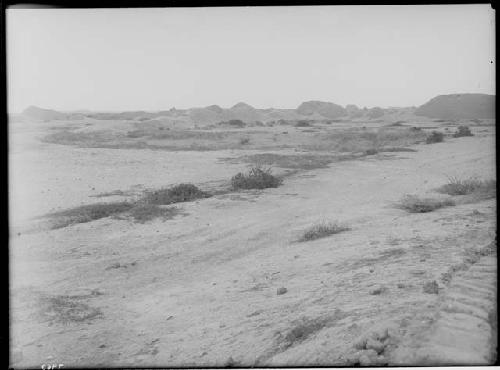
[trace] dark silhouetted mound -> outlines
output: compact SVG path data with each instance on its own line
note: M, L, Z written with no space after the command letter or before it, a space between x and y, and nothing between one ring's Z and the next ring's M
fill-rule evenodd
M296 110L298 114L305 115L311 115L315 113L322 115L324 117L332 119L347 115L346 109L339 105L329 102L313 101L309 101L301 104Z
M449 119L484 119L495 118L495 95L479 94L454 94L450 95L441 95L434 98L418 108L415 112L416 115L432 118Z

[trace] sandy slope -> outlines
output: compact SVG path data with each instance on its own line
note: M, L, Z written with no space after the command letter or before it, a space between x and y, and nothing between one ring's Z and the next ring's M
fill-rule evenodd
M449 362L449 336L465 335L484 345L480 354L465 342L450 346L463 354L463 362L482 363L491 362L491 316L496 310L492 293L496 284L496 254L491 254L455 274L447 284L440 279L452 266L461 264L471 250L478 250L490 244L496 233L496 202L491 200L445 208L428 214L409 214L391 205L406 193L431 194L449 175L495 177L494 138L489 136L454 139L441 144L417 146L418 152L382 154L293 175L281 188L222 195L183 205L184 214L168 221L135 224L125 220L105 219L66 228L11 236L12 362L14 366L38 366L46 362L77 366L126 366L303 365L420 363L425 359L432 363ZM110 149L83 150L73 157L74 148L58 146L46 168L52 176L59 176L61 204L38 205L37 212L89 200L73 199L67 194L84 192L88 198L91 178L96 191L127 189L141 180L148 188L176 181L215 180L233 175L238 165L216 164L221 153L155 153L155 157L137 150L131 173L121 172L120 157ZM346 221L353 230L323 239L304 243L295 242L303 229L322 219ZM439 294L424 294L422 286L433 279L439 283ZM461 293L470 309L447 307ZM378 332L379 340L366 345L361 339ZM287 287L287 294L276 295L278 287ZM72 319L62 323L61 317L70 312ZM23 158L24 163L37 163L35 158ZM369 294L377 287L383 288L381 294ZM157 171L162 162L169 171ZM467 279L479 279L481 283L471 284ZM100 160L89 160L95 151ZM63 190L74 185L73 192ZM451 310L451 318L442 314ZM481 300L471 300L479 293ZM72 179L78 174L82 182Z

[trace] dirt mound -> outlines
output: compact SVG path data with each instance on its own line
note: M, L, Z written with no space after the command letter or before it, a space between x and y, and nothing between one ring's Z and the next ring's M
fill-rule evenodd
M308 116L317 113L324 117L334 119L346 115L347 113L346 109L339 105L329 102L313 101L309 101L301 104L297 109L297 111L299 114Z
M434 98L418 108L415 112L416 115L442 119L482 119L495 118L495 95L477 94L452 94L450 95L441 95Z

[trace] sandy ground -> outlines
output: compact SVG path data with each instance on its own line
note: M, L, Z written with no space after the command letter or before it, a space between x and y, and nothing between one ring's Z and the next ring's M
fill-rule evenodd
M68 367L97 366L248 366L422 364L488 364L494 360L496 320L496 244L488 249L496 235L496 199L462 204L423 214L410 214L393 206L405 194L438 195L433 191L451 176L496 179L494 137L491 133L450 140L440 144L415 146L417 152L380 154L288 176L281 188L225 194L181 205L183 213L168 221L157 220L143 224L109 218L59 229L21 233L23 224L50 211L100 201L92 195L117 190L142 190L180 182L219 183L246 166L219 160L242 154L246 151L178 152L82 148L38 142L40 131L12 132L10 161L12 212L10 250L11 302L11 365L17 367L37 367L45 363L63 364ZM305 228L321 220L337 220L348 224L352 230L311 242L296 242ZM439 284L437 294L424 293L423 285L434 280ZM276 295L279 287L287 288L286 294ZM481 256L473 260L466 258L472 253Z

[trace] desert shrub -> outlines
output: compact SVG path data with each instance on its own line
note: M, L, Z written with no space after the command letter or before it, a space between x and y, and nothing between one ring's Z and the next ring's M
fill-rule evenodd
M311 125L311 123L309 121L305 120L299 120L295 125L295 127L310 127Z
M466 195L475 193L480 194L486 195L490 194L490 197L494 197L496 192L496 180L485 180L487 181L472 178L466 179L462 179L455 177L450 177L446 184L437 189L438 192L447 194L455 196L458 195Z
M282 179L272 175L270 167L266 169L261 167L253 167L246 173L239 173L231 178L231 184L233 189L253 189L276 188L282 184Z
M398 121L387 125L387 127L400 127L404 126L403 124L407 122L405 121Z
M416 127L414 126L409 129L412 131L421 131L423 130L419 127Z
M412 195L405 195L396 206L401 209L405 210L411 213L424 213L431 212L437 209L449 206L454 206L455 202L450 199L419 198L419 197Z
M453 135L454 138L470 136L474 136L470 130L468 126L458 126L458 130Z
M350 230L350 228L345 225L339 224L335 222L323 222L313 226L305 230L299 241L304 242L326 237L331 235L340 233L341 232Z
M245 123L242 121L238 119L231 119L233 120L229 120L228 123L230 126L241 127L245 127Z
M373 148L372 149L368 149L363 153L366 155L374 155L378 153L378 150Z
M211 196L210 194L205 192L201 190L196 186L192 184L188 183L184 183L169 188L165 188L150 192L146 194L142 200L142 202L147 204L166 205L182 202L186 202L202 198L207 198Z
M444 138L444 134L440 132L436 131L432 131L430 135L426 138L426 143L429 144L443 142Z
M133 207L129 212L134 221L140 223L144 223L152 220L157 218L161 218L165 220L171 218L176 215L179 211L176 207L163 208L154 204L140 203Z
M66 227L74 224L91 222L91 221L96 220L118 214L130 210L133 206L133 204L126 202L114 202L112 203L100 203L80 206L62 211L51 213L47 215L51 220L51 228L56 229Z
M250 138L241 138L239 142L240 145L245 145L250 143Z

